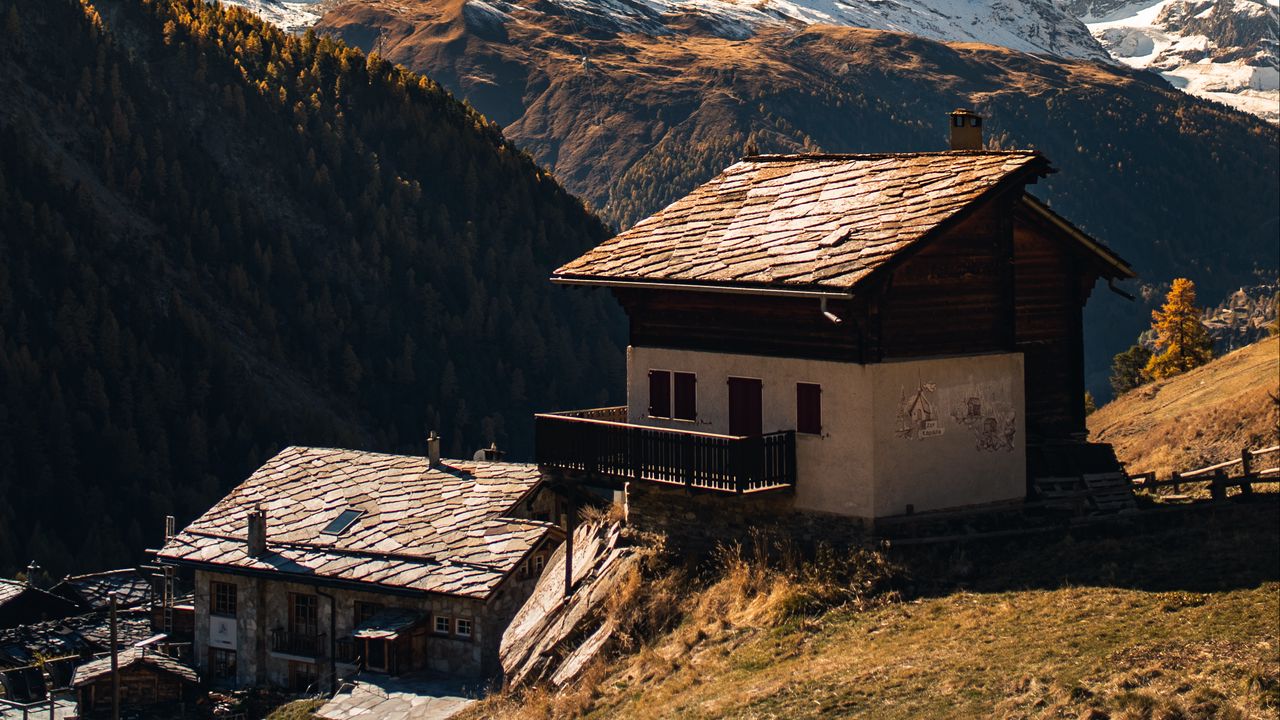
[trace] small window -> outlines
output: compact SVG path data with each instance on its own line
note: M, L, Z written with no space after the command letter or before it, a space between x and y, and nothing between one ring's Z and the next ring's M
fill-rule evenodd
M311 636L318 634L318 601L316 595L300 593L289 593L289 631L296 635Z
M472 637L472 621L469 619L461 618L457 618L455 624L455 632L457 636L468 639Z
M380 611L383 609L381 605L376 603L360 601L354 602L354 622L357 627L368 621Z
M236 618L237 604L236 585L229 583L216 581L212 581L210 586L211 602L211 614L224 617Z
M649 370L649 404L648 413L649 417L664 418L671 418L671 372L662 370Z
M218 648L210 648L210 670L214 680L236 680L236 654L234 650Z
M797 383L797 432L811 434L821 434L822 430L821 413L821 385L812 383Z
M696 403L696 374L685 372L675 372L674 377L674 418L684 420L696 420L697 416Z
M336 535L340 535L346 531L365 513L361 510L347 509L342 512L321 531L322 534Z
M541 574L545 566L545 556L538 554L532 557L531 562L532 574L538 576Z
M441 616L437 615L434 619L434 629L436 633L445 635L450 634L451 618L447 616Z
M981 127L982 122L982 118L974 116L970 120L970 127Z

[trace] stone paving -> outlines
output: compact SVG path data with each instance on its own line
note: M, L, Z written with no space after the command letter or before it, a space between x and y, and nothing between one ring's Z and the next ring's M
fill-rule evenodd
M434 675L391 678L383 676L367 675L354 683L354 687L348 692L339 693L316 712L316 717L328 720L447 720L475 701L474 697L467 697L468 689L462 682Z
M46 720L50 718L49 705L44 703L28 706L25 711L22 707L16 707L0 701L0 720ZM56 699L53 720L65 720L76 715L76 704L74 700L62 699Z

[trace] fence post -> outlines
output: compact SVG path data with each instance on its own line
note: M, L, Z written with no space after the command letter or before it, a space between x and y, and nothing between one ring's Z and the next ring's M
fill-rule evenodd
M1177 471L1173 471L1171 475L1171 481L1172 481L1175 494L1181 494L1180 481L1181 477L1181 473Z
M1211 497L1215 501L1222 501L1226 499L1226 483L1225 470L1219 469L1214 472L1210 487Z
M1252 485L1250 481L1252 474L1252 453L1246 445L1241 454L1241 463L1243 475L1240 486L1242 495L1247 497L1252 495Z

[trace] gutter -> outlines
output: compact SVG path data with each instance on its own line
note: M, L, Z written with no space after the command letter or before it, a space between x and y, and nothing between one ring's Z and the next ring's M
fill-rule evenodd
M778 297L817 299L852 299L854 294L851 290L843 291L825 290L797 290L789 289L675 282L649 281L614 279L596 279L561 276L551 276L551 282L562 285L595 287L636 288L650 290L664 290Z

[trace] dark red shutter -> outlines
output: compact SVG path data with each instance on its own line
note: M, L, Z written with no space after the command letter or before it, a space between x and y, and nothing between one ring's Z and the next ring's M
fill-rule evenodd
M796 387L797 395L797 431L801 433L818 434L822 433L821 414L821 385L809 383L798 383Z
M730 425L729 434L741 436L753 436L762 434L762 381L757 379L729 377L728 381L729 389L729 405Z
M684 420L697 420L696 394L696 373L676 372L674 376L674 418Z
M649 370L649 403L648 416L666 418L671 417L671 406L670 371Z

